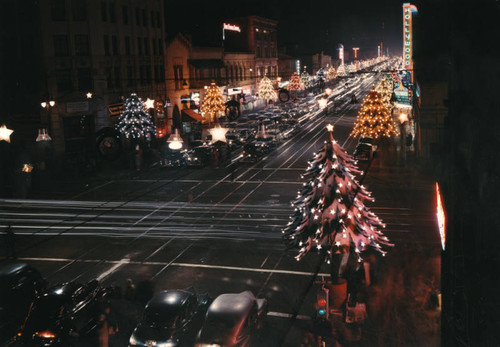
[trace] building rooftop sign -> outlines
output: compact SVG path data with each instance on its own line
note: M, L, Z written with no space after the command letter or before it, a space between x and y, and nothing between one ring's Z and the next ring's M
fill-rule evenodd
M225 30L232 31L241 32L241 30L239 26L231 24L225 23L223 23L223 29Z

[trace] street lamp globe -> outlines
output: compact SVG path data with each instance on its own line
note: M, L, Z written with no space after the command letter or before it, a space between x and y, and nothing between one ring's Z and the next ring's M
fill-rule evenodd
M45 102L41 102L41 106L42 108L46 108L47 107L47 103Z
M49 105L52 107L55 105L55 101L49 101Z
M174 132L169 137L167 141L170 144L168 145L170 149L175 150L181 149L183 145L183 141L181 136L179 134L177 129L175 129Z
M402 124L407 121L408 121L408 115L406 113L402 113L399 115L399 119L401 123Z

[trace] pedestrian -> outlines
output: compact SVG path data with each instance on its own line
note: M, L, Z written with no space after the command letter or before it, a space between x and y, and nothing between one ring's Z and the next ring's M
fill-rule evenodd
M128 278L130 279L126 279L124 294L124 298L127 300L134 300L136 292L135 284L133 283L132 279Z
M139 171L142 169L142 160L143 160L142 156L143 152L138 143L135 148L134 154L134 158L135 166L136 170Z
M99 315L97 330L98 334L98 339L99 347L109 347L109 329L107 319L105 312L101 312Z
M5 240L4 244L5 248L5 255L7 259L15 259L16 257L15 244L15 235L12 229L11 225L8 225L6 229L4 230L5 234Z
M138 284L136 288L136 299L143 305L144 305L150 300L154 293L153 282L152 284L151 276L149 275L144 275L143 278Z

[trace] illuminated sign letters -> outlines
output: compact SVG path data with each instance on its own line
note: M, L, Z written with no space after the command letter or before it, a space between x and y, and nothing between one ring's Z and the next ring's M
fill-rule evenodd
M223 23L223 29L225 30L232 31L241 32L241 30L239 26L231 24L225 23Z
M408 70L413 70L412 53L412 13L417 13L417 9L415 5L411 5L410 3L404 3L403 6L403 63L404 68Z
M338 50L339 48L339 58L341 61L341 65L344 65L344 48L343 44L340 44Z

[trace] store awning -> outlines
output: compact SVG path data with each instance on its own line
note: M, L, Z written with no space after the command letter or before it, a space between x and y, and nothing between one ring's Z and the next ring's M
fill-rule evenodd
M203 122L204 120L204 118L202 116L191 109L183 109L182 112L182 121L185 122L191 122L194 120L197 122Z
M222 60L220 59L188 59L189 64L190 64L196 68L224 68L225 66Z

